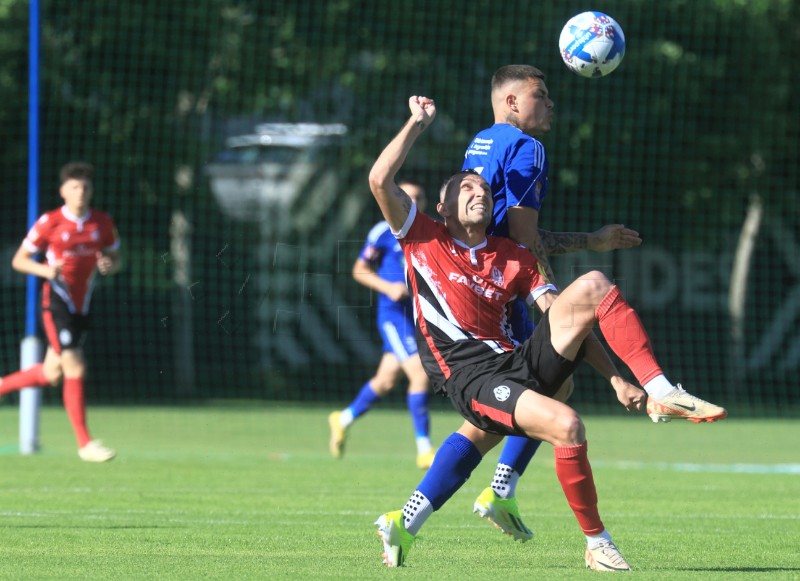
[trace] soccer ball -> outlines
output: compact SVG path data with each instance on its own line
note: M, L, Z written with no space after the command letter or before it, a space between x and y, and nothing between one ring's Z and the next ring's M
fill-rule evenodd
M569 69L581 76L590 78L604 76L615 70L622 61L625 51L625 39L623 30L613 18L601 12L591 11L579 14L571 18L562 29L559 39L559 47L562 59Z

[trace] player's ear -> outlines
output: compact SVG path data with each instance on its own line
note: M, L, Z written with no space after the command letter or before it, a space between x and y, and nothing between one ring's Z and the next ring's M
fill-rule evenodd
M438 202L436 208L439 215L443 217L448 217L449 213L446 206L442 202Z
M505 103L508 109L514 111L518 111L517 102L517 96L513 93L508 93L505 97Z

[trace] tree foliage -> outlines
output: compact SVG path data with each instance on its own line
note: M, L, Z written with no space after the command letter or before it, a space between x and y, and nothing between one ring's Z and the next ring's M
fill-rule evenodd
M459 166L470 136L492 122L488 88L493 71L500 65L523 61L542 68L557 109L554 130L544 138L551 159L551 195L541 223L552 230L588 230L614 220L640 229L648 243L677 249L720 250L739 229L751 195L761 196L767 216L779 216L787 231L800 230L798 167L800 136L800 103L793 90L800 73L800 3L790 0L607 0L601 6L624 27L628 51L620 68L607 78L588 80L569 73L560 60L556 43L562 24L586 6L576 0L518 3L513 10L496 1L410 0L297 0L290 2L247 0L143 0L131 2L49 0L41 3L41 205L54 205L57 168L69 159L84 158L98 166L98 203L117 218L129 252L125 303L132 325L148 317L162 322L166 289L170 289L169 234L173 212L182 211L205 237L193 247L198 278L211 269L229 269L232 291L205 294L209 312L225 311L211 301L233 300L245 274L241 261L258 237L246 227L225 222L210 196L204 166L230 133L250 131L254 123L268 121L342 122L350 129L340 167L366 194L366 172L381 147L394 135L407 114L407 97L417 93L435 97L440 118L411 155L406 171L433 189ZM28 1L0 0L0 128L6 138L0 145L6 245L18 245L26 213L28 76ZM370 208L356 231L341 231L341 239L359 239L378 213ZM158 361L160 348L153 344L145 357ZM215 317L198 335L214 331ZM313 248L313 239L290 241Z

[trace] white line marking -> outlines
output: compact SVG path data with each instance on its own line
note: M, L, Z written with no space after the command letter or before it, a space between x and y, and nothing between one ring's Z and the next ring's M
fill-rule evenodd
M626 470L635 470L652 469L685 472L730 473L771 474L800 474L800 464L746 464L742 463L730 464L708 464L686 463L654 463L619 461L614 462L598 461L592 461L592 466L614 468Z

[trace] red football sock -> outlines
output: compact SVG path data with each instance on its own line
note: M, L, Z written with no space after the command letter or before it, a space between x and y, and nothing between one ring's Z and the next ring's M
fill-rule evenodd
M0 395L4 395L13 391L29 387L41 387L49 385L45 377L43 370L43 364L40 363L28 368L11 374L3 378L2 385L0 385Z
M76 436L79 448L85 446L91 439L86 425L86 421L83 378L65 378L63 388L63 400L66 411Z
M601 302L595 312L602 334L613 351L625 362L640 384L644 385L653 378L663 373L652 350L648 335L638 316L619 291L618 287L614 285Z
M587 442L574 446L554 446L556 474L569 504L575 515L585 535L596 535L605 530L597 508L597 495L592 473L587 454Z

